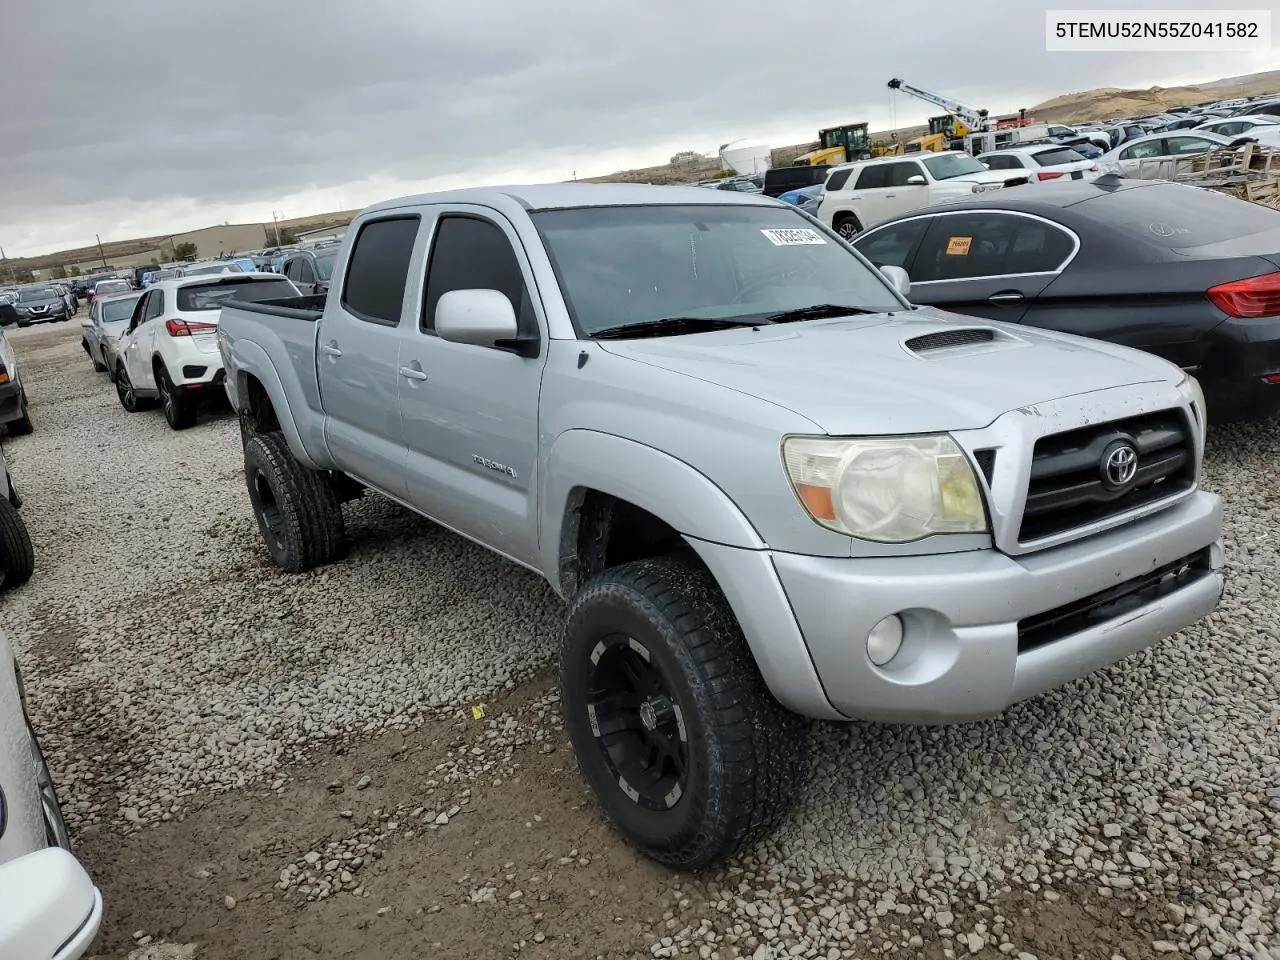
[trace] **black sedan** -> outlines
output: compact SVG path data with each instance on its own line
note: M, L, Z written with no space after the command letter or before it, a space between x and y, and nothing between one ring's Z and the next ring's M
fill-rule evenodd
M1078 334L1146 350L1179 365L1201 381L1212 420L1256 419L1280 412L1280 212L1215 191L1161 181L1138 181L1106 176L1090 181L1061 180L999 191L977 198L926 208L881 224L854 238L854 246L876 266L902 266L911 278L910 300L959 313Z

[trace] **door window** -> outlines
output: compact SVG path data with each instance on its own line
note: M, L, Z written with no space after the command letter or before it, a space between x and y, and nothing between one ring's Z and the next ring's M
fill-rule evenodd
M1169 154L1175 156L1204 153L1215 148L1220 145L1201 137L1191 136L1170 137L1167 142Z
M1056 271L1061 267L1074 248L1073 238L1059 227L1037 219L993 212L936 217L921 245L912 267L913 283L945 281Z
M919 163L912 161L887 164L887 181L886 186L893 187L900 187L907 186L910 178L916 176L925 176Z
M399 323L410 261L420 221L417 215L367 221L361 226L352 250L343 287L341 304L358 319L393 327Z
M910 255L924 234L929 223L929 218L919 218L872 231L855 240L854 246L861 253L876 267L895 266L906 269L910 260Z
M152 292L148 300L146 312L143 318L144 322L160 317L163 312L164 306L164 293L160 289Z
M887 164L880 163L865 167L860 173L854 189L861 190L882 188L888 186Z
M298 260L297 282L308 284L314 284L316 281L316 275L309 261L304 258Z
M448 215L441 218L436 230L427 270L424 304L421 325L424 331L434 331L435 311L441 295L454 290L473 289L498 290L509 299L517 316L518 330L522 336L537 336L537 323L518 259L505 233L491 221L468 215Z
M1125 160L1136 160L1166 156L1165 141L1161 138L1154 139L1131 145L1121 152L1120 159Z

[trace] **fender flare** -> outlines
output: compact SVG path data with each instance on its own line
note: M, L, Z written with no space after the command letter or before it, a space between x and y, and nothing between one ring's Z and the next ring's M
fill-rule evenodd
M290 449L296 459L305 466L318 470L327 469L311 457L302 441L283 383L265 350L253 341L237 340L231 344L231 350L235 380L234 386L237 415L244 412L247 404L247 377L252 376L262 385L270 400L283 434Z
M682 535L719 544L758 551L767 546L743 512L712 480L688 464L656 448L615 435L587 429L571 429L555 437L544 467L545 486L540 505L541 563L553 586L564 596L565 586L560 575L563 540L576 493L585 487L617 497L653 514Z

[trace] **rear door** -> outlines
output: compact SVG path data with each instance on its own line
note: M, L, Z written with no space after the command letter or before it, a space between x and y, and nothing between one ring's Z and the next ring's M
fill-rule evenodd
M548 337L525 251L511 223L498 212L480 206L458 205L439 208L427 264L420 317L416 329L405 324L400 357L399 401L406 439L409 501L422 512L457 531L488 543L500 543L512 559L531 564L537 561L537 473L539 393ZM538 338L537 356L523 356L511 350L443 341L434 331L435 309L443 293L466 289L499 290L513 305L521 334Z
M417 213L387 213L361 222L346 263L340 295L329 300L319 327L317 349L318 381L325 418L325 438L332 457L341 469L374 488L401 499L405 496L403 465L405 451L398 398L399 328L405 315L406 285L422 218Z
M1005 211L959 211L934 215L912 262L910 300L956 312L1006 322L1020 322L1031 303L1073 257L1078 245L1074 234L1039 216Z

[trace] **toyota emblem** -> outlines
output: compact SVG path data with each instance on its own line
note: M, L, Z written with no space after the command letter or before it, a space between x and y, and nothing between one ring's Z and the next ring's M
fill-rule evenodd
M1127 441L1119 441L1108 448L1102 457L1101 471L1104 482L1111 489L1120 489L1130 484L1136 475L1138 466L1138 458L1136 448Z

